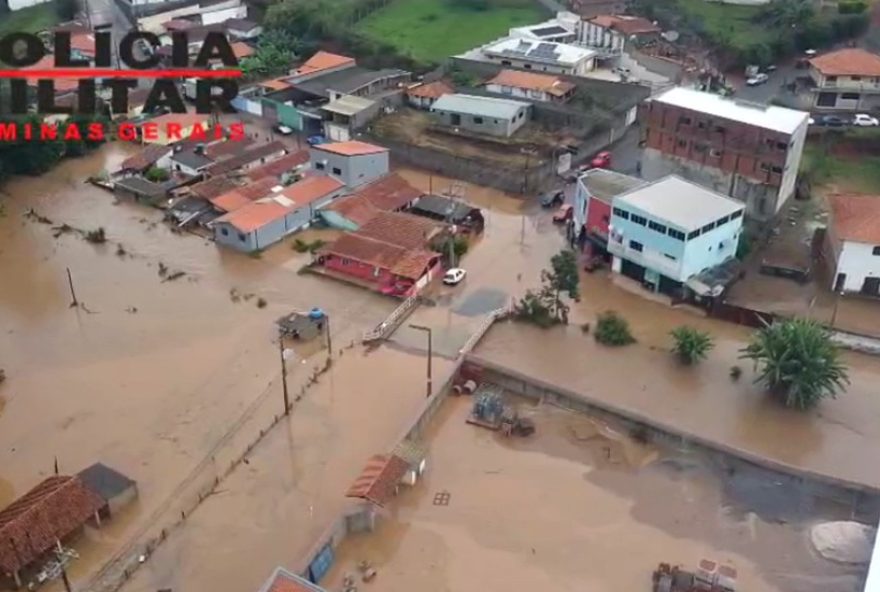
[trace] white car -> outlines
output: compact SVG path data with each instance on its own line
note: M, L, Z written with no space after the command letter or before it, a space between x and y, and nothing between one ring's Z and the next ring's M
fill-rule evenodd
M768 81L769 77L766 73L759 73L754 76L746 80L746 84L749 86L757 86L764 83Z
M278 134L283 135L290 135L294 133L293 129L287 126L283 125L278 125L273 128Z
M864 113L860 113L855 115L852 123L854 126L867 127L875 127L880 125L880 120L877 118Z
M466 275L466 271L461 268L453 268L448 270L445 274L443 278L443 283L447 285L456 285L464 279Z

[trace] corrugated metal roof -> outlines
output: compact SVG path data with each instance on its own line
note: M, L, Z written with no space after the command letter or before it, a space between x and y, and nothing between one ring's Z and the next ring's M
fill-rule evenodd
M513 119L523 107L529 107L530 103L506 99L460 94L447 94L436 100L431 109L433 111L444 111L492 118Z

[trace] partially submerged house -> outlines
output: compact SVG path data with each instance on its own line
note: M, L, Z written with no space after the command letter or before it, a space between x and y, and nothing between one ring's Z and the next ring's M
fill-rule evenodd
M79 472L78 477L88 489L102 498L106 504L100 510L101 517L110 517L135 500L139 496L136 482L119 472L99 462Z
M288 151L285 144L278 140L247 147L231 157L218 161L203 169L204 174L209 177L214 177L234 173L243 173L249 170L274 161L286 155Z
M138 201L145 202L154 203L166 197L168 193L176 184L175 182L156 183L139 176L130 176L120 178L114 181L113 186L113 191L118 195L125 197L132 198Z
M0 572L18 587L22 586L21 571L33 565L60 542L64 542L77 533L90 521L100 526L99 512L107 503L102 497L88 488L80 477L74 476L56 476L49 477L21 496L0 512Z
M431 112L438 123L457 132L462 130L475 133L503 137L510 137L530 119L531 104L527 102L507 99L461 94L449 94L441 97L435 101L431 108Z
M321 209L319 213L325 224L333 228L351 231L356 230L368 222L380 212L394 212L404 210L411 206L424 193L410 184L397 173L390 173L371 183L361 187L355 192L337 200L325 208Z
M485 224L484 217L480 209L467 203L448 196L438 195L425 195L416 200L410 209L410 213L454 225L456 230L478 234L482 232Z
M150 169L154 167L164 169L169 168L171 158L173 150L171 146L160 145L149 145L140 150L135 154L125 159L121 164L115 175L123 176L134 175L141 175L145 173Z
M322 106L320 110L324 119L324 136L333 141L348 141L356 131L365 126L380 113L381 104L366 98L350 95L343 95Z
M247 179L251 181L257 181L265 177L273 177L280 180L286 175L300 173L309 168L309 163L310 155L308 150L303 149L286 155L259 167L250 169L246 175Z
M395 495L404 476L410 469L410 463L395 454L379 454L371 457L360 474L345 494L346 496L363 499L381 507L385 506Z
M358 187L381 177L389 172L389 149L359 141L349 141L320 144L311 147L311 163L314 170L337 178L350 188Z
M272 194L276 188L278 192L283 189L273 177L265 177L264 178L246 185L240 186L209 199L212 206L221 214L234 211L251 203L256 200Z

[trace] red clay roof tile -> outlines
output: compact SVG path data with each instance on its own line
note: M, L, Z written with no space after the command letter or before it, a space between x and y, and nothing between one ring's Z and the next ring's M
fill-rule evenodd
M810 64L824 75L829 76L880 76L880 56L860 48L845 48L810 59Z
M829 197L832 217L831 222L835 236L841 240L880 245L880 195L839 194Z
M375 455L370 458L362 472L346 493L346 497L356 497L365 499L383 507L392 498L401 479L410 468L408 463L396 455Z

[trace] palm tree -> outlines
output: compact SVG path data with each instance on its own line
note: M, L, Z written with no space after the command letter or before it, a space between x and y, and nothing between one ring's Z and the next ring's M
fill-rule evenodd
M692 365L706 357L708 353L714 346L714 342L709 334L688 326L681 326L672 330L670 333L673 339L673 343L672 352L679 358L681 362L687 365Z
M839 359L839 350L824 327L811 320L795 319L774 323L758 331L749 345L741 351L741 358L751 359L759 373L756 382L761 382L774 394L780 397L786 406L803 410L813 406L826 397L836 398L838 391L842 391L849 382L847 368Z

